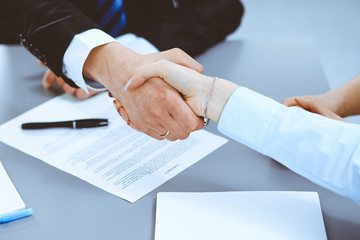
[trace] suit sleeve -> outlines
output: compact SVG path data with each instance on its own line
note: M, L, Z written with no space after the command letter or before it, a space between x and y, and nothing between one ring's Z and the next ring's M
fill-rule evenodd
M161 51L176 47L180 48L189 54L193 56L201 53L213 45L223 40L229 34L235 30L239 26L244 10L243 6L239 0L178 0L176 9L173 5L172 10L158 12L157 14L153 14L142 21L142 26L135 26L134 33L146 39L156 46ZM153 13L157 11L154 9Z
M76 86L73 82L65 77L62 72L63 58L65 52L68 46L75 35L91 28L97 28L97 25L87 17L71 2L64 0L4 0L0 9L0 24L6 31L8 35L6 38L0 38L4 42L12 42L16 40L21 44L36 57L48 66L56 75L64 78L70 86Z

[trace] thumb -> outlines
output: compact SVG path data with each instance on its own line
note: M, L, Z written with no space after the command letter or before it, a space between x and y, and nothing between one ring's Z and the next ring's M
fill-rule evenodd
M169 63L165 60L161 60L154 63L147 64L137 68L134 74L130 80L126 83L124 87L124 91L135 89L139 87L147 80L153 77L159 77L163 79L165 79L165 73L166 65Z
M168 50L161 53L162 60L163 59L165 59L169 61L170 62L192 69L197 72L202 74L204 69L203 66L190 56L182 50L178 48L175 48Z
M301 97L295 97L294 99L295 101L298 105L299 106L304 109L308 111L311 111L312 107L311 102L306 99L307 98Z
M287 98L282 101L282 104L288 107L298 106L296 105L298 105L295 100L295 97L289 97L291 98Z

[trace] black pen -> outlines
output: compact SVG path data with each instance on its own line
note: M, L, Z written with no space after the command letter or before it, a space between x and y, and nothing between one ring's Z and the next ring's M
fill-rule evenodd
M22 129L37 129L56 128L75 128L73 129L84 128L102 127L108 125L108 119L79 119L77 120L64 121L54 122L38 122L24 123L21 125Z

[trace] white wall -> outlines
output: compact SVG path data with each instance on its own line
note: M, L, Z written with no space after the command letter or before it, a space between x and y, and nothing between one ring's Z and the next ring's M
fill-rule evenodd
M252 38L250 37L260 38L265 36L269 37L292 37L303 36L312 37L317 47L319 56L323 64L324 70L331 88L337 87L360 73L360 0L241 0L245 6L245 14L242 25L234 34L229 37L231 39Z

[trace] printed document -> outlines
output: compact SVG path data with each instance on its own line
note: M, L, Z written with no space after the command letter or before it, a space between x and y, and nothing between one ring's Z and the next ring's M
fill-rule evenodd
M197 193L180 193L162 192L157 194L156 219L155 240L197 240L201 239L212 240L226 239L227 240L261 240L265 239L288 240L327 240L318 194L314 192L219 192Z
M203 130L193 132L188 139L181 141L156 140L132 129L121 119L107 93L103 93L84 101L79 101L68 95L59 96L31 110L0 126L0 141L5 143L62 170L71 174L132 203L184 170L227 142L227 140ZM25 122L62 121L84 118L108 118L110 122L109 126L105 127L82 129L60 129L22 130L19 126Z

